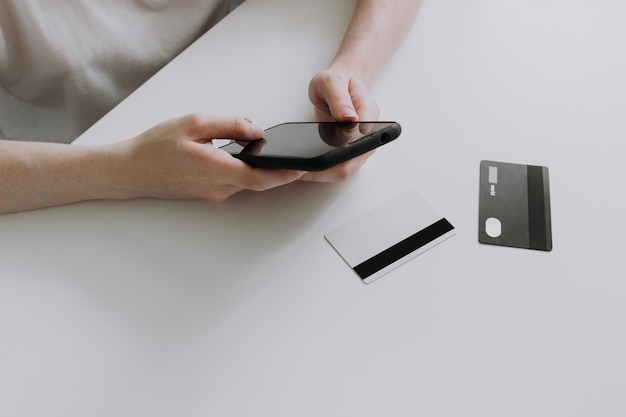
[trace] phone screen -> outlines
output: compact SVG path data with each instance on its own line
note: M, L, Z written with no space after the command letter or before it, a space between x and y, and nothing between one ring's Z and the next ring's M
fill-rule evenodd
M358 123L323 122L319 123L285 123L265 130L264 138L251 142L231 143L221 148L233 154L246 154L282 157L311 158L324 154L338 147L358 140L377 131L393 125L393 122L364 122Z

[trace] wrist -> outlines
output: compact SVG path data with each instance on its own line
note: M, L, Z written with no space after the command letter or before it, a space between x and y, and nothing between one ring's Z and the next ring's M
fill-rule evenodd
M36 209L95 199L117 199L134 197L124 185L123 175L120 171L120 162L116 146L85 146L30 142L8 142L0 143L3 158L0 158L0 171L4 179L0 184L0 213L4 213Z
M137 178L142 178L138 171L142 168L134 161L132 147L128 140L114 144L87 148L85 150L89 155L85 166L93 166L92 177L90 183L94 193L92 199L129 199L149 196L142 189L141 185L137 183Z
M362 64L358 64L346 56L337 56L326 70L338 73L350 79L355 79L363 83L366 87L370 88L373 77L370 70L367 65Z

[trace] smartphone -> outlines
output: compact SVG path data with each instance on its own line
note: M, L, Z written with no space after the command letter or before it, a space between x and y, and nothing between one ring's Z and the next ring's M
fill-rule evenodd
M402 127L396 122L377 122L305 122L285 123L266 129L263 138L250 142L233 142L221 147L235 157L255 167L288 169L310 171L318 171L327 169L392 141L400 135Z

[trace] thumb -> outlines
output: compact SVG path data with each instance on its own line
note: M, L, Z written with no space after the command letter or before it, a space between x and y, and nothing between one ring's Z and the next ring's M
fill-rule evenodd
M336 121L347 122L358 121L358 114L354 107L353 103L348 91L341 90L342 94L336 90L333 94L329 95L329 101L328 105L331 115Z
M313 103L320 110L325 109L331 118L338 121L358 121L358 114L355 108L350 92L350 78L341 76L326 71L314 78L311 85L310 96Z
M351 100L347 101L343 100L329 105L331 115L336 121L343 122L349 122L358 121L359 117L353 105Z

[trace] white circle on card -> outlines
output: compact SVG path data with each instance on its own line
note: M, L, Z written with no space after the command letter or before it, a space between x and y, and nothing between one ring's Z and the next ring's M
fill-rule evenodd
M493 237L491 238L496 238L500 236L502 232L502 225L499 219L492 217L489 218L485 220L485 230L488 236Z

